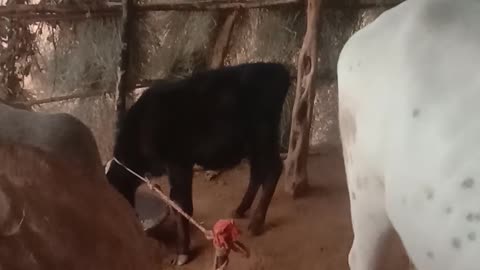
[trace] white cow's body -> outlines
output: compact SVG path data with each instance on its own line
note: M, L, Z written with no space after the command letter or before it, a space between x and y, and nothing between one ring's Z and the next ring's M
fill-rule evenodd
M398 6L384 13L375 21L351 37L342 50L338 65L339 105L340 126L351 205L352 223L355 237L349 257L350 270L374 270L387 233L393 228L398 232L410 258L418 270L480 270L480 0L408 0Z

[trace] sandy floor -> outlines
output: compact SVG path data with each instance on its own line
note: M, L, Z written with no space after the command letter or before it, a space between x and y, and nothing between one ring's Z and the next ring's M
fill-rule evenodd
M289 270L330 270L348 270L347 258L352 239L349 209L349 204L342 158L340 154L333 154L312 156L309 161L309 169L311 192L302 198L293 200L283 192L283 178L279 184L267 217L267 230L263 235L256 237L251 237L246 233L242 235L242 241L251 249L252 255L249 259L245 259L236 254L230 256L229 270L258 270L262 269ZM239 202L248 182L248 164L242 164L234 169L225 172L213 181L209 182L204 179L203 174L198 174L194 180L194 215L196 219L203 222L207 227L212 225L217 219L229 218L229 214ZM193 238L192 247L197 255L188 265L176 268L188 270L212 269L213 251L210 245L195 228L192 228ZM172 237L174 228L168 219L159 226L151 230L151 234L165 244L167 255L172 255L174 251L173 241ZM391 250L386 258L388 262L383 269L401 270L409 268L402 249L398 246L398 240L395 238ZM246 230L247 220L237 220L240 229ZM166 269L175 268L166 264ZM166 190L165 179L161 179Z

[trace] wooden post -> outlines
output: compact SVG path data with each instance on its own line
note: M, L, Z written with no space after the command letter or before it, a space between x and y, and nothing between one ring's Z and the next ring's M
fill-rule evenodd
M223 24L220 29L214 46L210 64L210 68L213 69L219 68L223 66L224 58L227 53L233 27L238 14L238 10L235 10L228 14Z
M307 163L311 123L316 88L315 87L317 64L317 45L321 0L307 0L307 5L306 9L307 17L307 29L299 55L298 62L296 93L292 114L292 121L290 134L288 155L285 161L285 191L295 197L308 187Z
M130 59L130 50L129 41L132 37L132 26L133 22L132 18L133 6L133 0L122 0L122 16L121 20L122 24L121 37L121 51L118 69L117 72L117 83L115 95L116 115L116 133L118 133L119 128L120 124L126 113L126 97L130 87L129 69Z
M224 61L226 54L227 54L233 28L235 21L238 16L238 10L232 10L226 17L223 24L220 29L217 36L213 50L209 67L212 69L216 69L224 66ZM207 181L211 181L218 177L223 171L221 170L205 170L204 174Z

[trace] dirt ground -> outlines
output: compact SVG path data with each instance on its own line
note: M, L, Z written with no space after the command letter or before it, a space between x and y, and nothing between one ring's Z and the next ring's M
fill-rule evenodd
M246 230L248 220L236 220L242 232L242 242L250 248L252 255L247 260L234 253L230 255L229 270L292 270L348 270L348 254L352 240L348 195L342 157L336 150L327 154L311 156L309 160L310 192L301 198L293 200L283 192L283 179L281 179L268 213L266 222L267 230L260 236L251 238ZM231 212L239 203L248 182L248 164L244 163L233 169L225 172L213 181L206 181L202 173L196 175L194 182L194 217L208 227L214 224L217 219L229 218ZM165 269L182 269L187 270L212 269L213 251L210 242L204 239L196 228L192 228L192 247L196 255L189 264L181 267L174 267L165 262ZM148 233L165 243L166 252L171 256L174 252L173 225L168 217L167 219ZM389 262L381 269L404 270L408 269L408 263L396 237L395 238L385 260ZM163 187L167 190L166 179L160 179Z

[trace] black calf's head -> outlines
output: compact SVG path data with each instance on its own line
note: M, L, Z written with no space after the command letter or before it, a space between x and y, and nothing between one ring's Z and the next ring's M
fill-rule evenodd
M141 180L134 175L128 171L122 166L113 160L111 160L104 165L105 174L108 181L117 191L125 197L130 204L134 207L135 203L135 196L136 190L141 183Z

